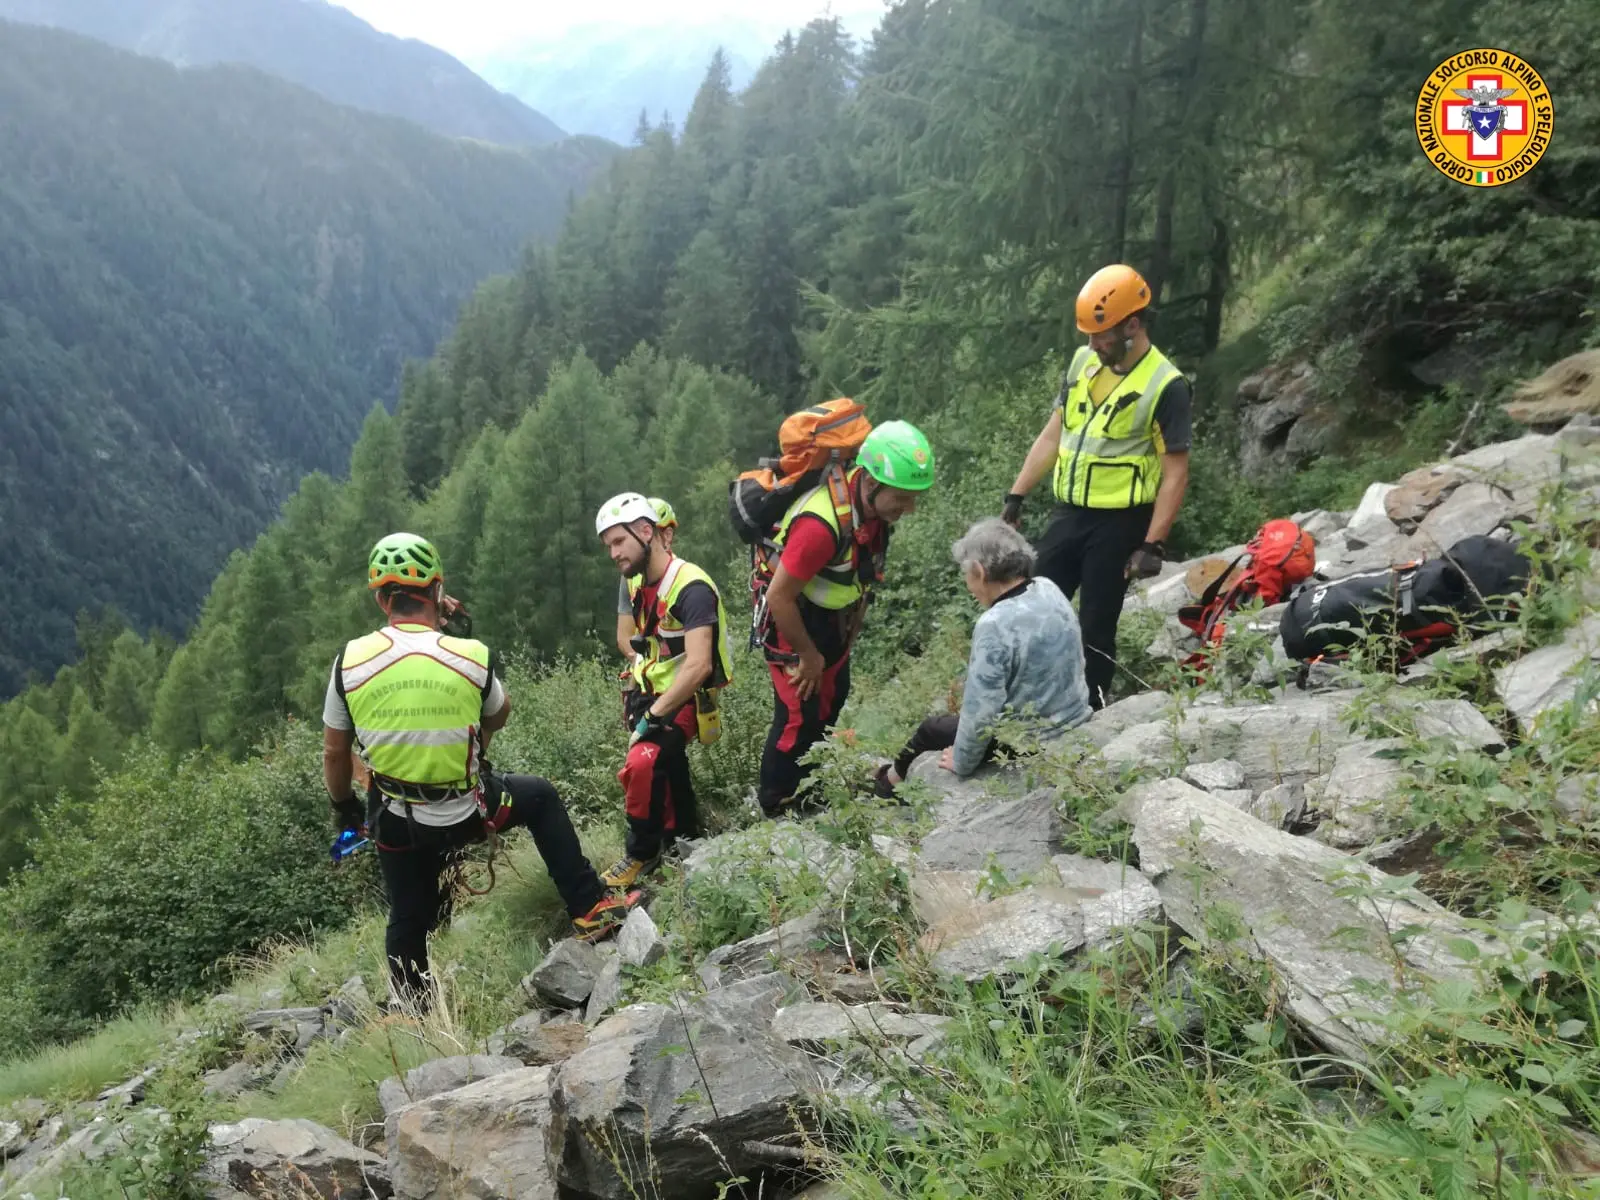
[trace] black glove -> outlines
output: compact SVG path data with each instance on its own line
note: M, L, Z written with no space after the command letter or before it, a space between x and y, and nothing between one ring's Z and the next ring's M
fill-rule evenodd
M672 721L646 710L633 727L630 745L643 738L664 732L672 727Z
M1165 561L1165 548L1163 542L1144 542L1131 556L1126 567L1126 577L1130 579L1147 579L1158 575L1163 568Z
M471 637L473 626L470 614L457 600L450 612L441 616L440 631L449 636L464 639Z
M1002 512L1002 519L1014 528L1019 527L1024 499L1024 495L1016 493L1008 493L1005 499Z
M342 800L332 803L333 811L340 830L359 830L365 823L365 815L363 807L356 794L352 792Z

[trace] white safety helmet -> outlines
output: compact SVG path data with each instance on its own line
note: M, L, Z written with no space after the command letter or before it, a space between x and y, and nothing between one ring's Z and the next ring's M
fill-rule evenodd
M650 521L653 525L659 522L659 513L645 496L636 492L624 492L612 498L602 505L596 516L596 535L602 534L608 529L618 525L630 525L641 519Z

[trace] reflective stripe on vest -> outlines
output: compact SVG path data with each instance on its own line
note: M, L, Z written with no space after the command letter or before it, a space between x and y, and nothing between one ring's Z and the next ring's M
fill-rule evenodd
M404 783L470 791L477 784L477 738L485 692L489 684L489 650L481 641L449 637L415 623L388 627L348 643L340 659L341 683L363 755L375 774Z
M861 467L855 467L845 474L843 497L836 499L826 480L797 500L786 513L776 532L775 542L781 549L791 525L798 517L808 514L820 517L834 534L838 547L835 558L804 585L801 594L815 605L828 610L845 610L862 599L865 589L860 579L858 549L854 537L846 538L841 534L847 520L852 528L857 524L850 502Z
M686 632L671 610L686 587L697 582L710 586L717 602L717 622L713 632L713 673L704 688L723 687L732 680L732 660L727 643L727 625L720 592L708 574L696 565L674 557L659 581L654 613L642 612L641 594L644 586L644 575L629 577L628 585L636 630L647 637L650 647L644 655L635 654L632 670L633 677L643 691L657 697L670 690L684 653Z
M1096 406L1089 391L1102 368L1090 347L1079 347L1069 367L1064 388L1061 434L1053 484L1057 500L1080 507L1116 510L1154 502L1159 486L1162 460L1156 442L1155 413L1162 391L1180 372L1161 352L1152 346L1131 372L1119 379L1111 392Z

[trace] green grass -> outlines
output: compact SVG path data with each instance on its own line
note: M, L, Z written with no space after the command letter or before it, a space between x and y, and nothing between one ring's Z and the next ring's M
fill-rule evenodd
M52 1101L89 1100L107 1087L124 1082L154 1058L171 1034L172 1015L152 1008L111 1021L94 1034L75 1042L52 1046L38 1053L0 1063L0 1106L28 1097Z

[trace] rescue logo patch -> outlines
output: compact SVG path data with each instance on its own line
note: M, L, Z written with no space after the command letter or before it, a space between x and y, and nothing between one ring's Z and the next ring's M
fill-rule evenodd
M1436 170L1468 186L1493 187L1515 181L1528 173L1542 158L1552 138L1554 121L1553 101L1542 77L1532 65L1508 51L1494 48L1479 48L1459 52L1438 65L1423 84L1415 107L1415 130L1422 150Z

